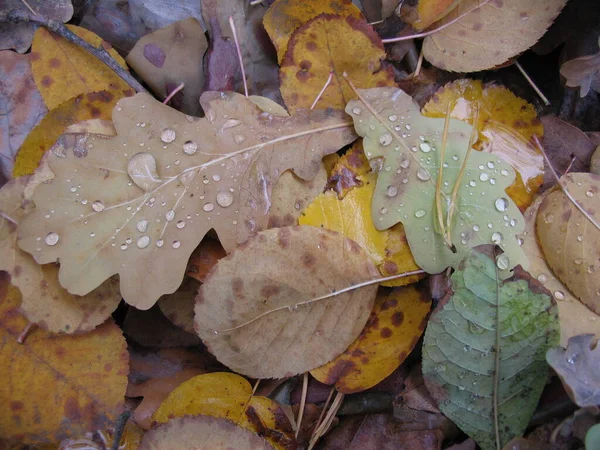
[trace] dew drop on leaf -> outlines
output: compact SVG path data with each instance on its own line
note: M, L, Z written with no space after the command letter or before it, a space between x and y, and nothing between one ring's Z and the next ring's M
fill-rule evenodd
M165 215L166 220L169 222L173 220L175 216L175 211L173 210L169 210Z
M211 203L206 203L203 207L203 209L205 212L209 212L213 210L214 209L214 205Z
M142 236L138 239L136 244L138 248L142 249L146 248L149 244L150 243L150 239L149 236L145 235L143 236Z
M385 133L380 136L379 141L381 145L386 146L390 145L393 139L390 133Z
M425 216L426 215L426 211L424 209L420 209L415 212L415 217L420 218Z
M172 246L174 249L178 249L181 245L181 242L177 240L175 241L173 241Z
M222 207L229 207L233 202L233 195L228 192L222 191L217 193L217 197L216 200L218 205Z
M352 113L357 115L361 113L361 109L359 108L353 108L352 111Z
M182 229L184 228L186 224L185 225L185 221L181 220L177 222L176 226L178 229Z
M417 172L417 178L422 181L426 181L430 179L430 174L427 170L423 168L419 168Z
M392 185L391 185L387 187L386 195L389 197L395 197L398 193L398 189L396 186Z
M155 157L148 153L142 152L136 154L130 158L127 168L127 171L132 180L135 184L146 192L150 191L155 186L161 182L157 172Z
M565 296L563 292L559 291L555 291L554 294L554 296L557 300L562 301L565 299Z
M397 116L395 115L391 115L387 117L390 122L395 122L397 120Z
M161 133L161 140L166 143L170 143L174 141L176 137L176 133L173 129L167 128L168 129L164 129Z
M425 143L421 143L419 146L422 152L427 153L428 153L432 150L431 149L430 145L424 142Z
M492 235L491 240L494 244L498 244L502 242L503 241L503 237L502 233L498 232L494 232Z
M198 146L194 141L188 140L183 145L183 149L184 153L188 155L192 155L196 153Z
M552 223L554 219L554 215L552 213L548 213L544 218L545 222L548 223Z
M92 204L92 209L97 212L100 212L104 210L105 208L105 206L101 201L97 200L99 201L94 201Z
M137 230L142 233L146 232L148 227L148 220L144 219L143 219L139 221L138 222L136 225Z
M507 198L505 198L501 197L501 198L496 199L495 203L495 207L498 211L503 212L507 210L508 208L509 202Z
M510 259L505 255L499 255L496 259L496 263L497 267L501 270L506 270L510 268Z
M50 246L53 246L57 244L59 240L59 235L55 232L50 232L46 235L45 239L45 243Z

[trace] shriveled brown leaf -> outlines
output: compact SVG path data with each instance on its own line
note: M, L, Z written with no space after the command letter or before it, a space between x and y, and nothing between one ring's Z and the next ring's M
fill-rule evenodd
M113 118L118 134L115 138L89 141L81 154L66 148L64 154L50 156L49 164L56 177L52 182L38 187L34 194L36 208L19 227L20 245L41 263L61 261L60 283L73 294L86 294L116 272L120 275L121 291L125 301L141 309L148 309L163 294L174 292L181 284L189 256L210 229L215 229L225 249L230 249L267 225L272 185L285 170L292 169L301 179L312 179L318 172L323 155L334 152L355 138L352 128L341 112L323 111L302 112L292 117L277 117L261 110L240 94L208 92L201 97L206 115L205 119L194 119L163 105L144 93L120 101L114 111ZM52 245L43 242L41 252L38 238L48 238Z
M175 293L163 295L158 301L158 305L162 312L171 322L189 333L194 333L194 310L195 300L200 284L197 280L191 277L187 277Z
M217 359L235 371L256 378L279 378L305 372L328 362L346 349L359 334L369 317L376 291L373 285L351 290L320 301L305 302L378 277L378 271L359 245L338 233L311 227L302 226L267 230L261 232L244 246L220 261L199 290L195 311L196 331Z

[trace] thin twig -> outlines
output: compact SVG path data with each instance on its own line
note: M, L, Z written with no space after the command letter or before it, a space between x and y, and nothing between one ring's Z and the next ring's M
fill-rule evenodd
M315 430L319 427L331 400L334 392L336 392L336 391L335 387L332 387L326 400L320 414L315 426Z
M331 82L334 74L334 71L330 71L329 76L326 82L321 90L315 99L310 108L310 110L313 110L319 100Z
M299 408L297 423L297 428L295 434L296 439L299 433L304 413L306 402L308 386L308 372L305 372L303 376L303 383L302 387L301 400Z
M547 98L537 86L530 77L525 71L518 61L515 61L515 65L530 85L535 91L545 104L547 107L551 104L549 100Z
M251 7L252 6L259 5L263 3L263 0L254 0L250 2Z
M26 0L21 0L21 1L32 14L36 15L39 13L33 9Z
M442 189L443 169L445 158L445 151L446 149L448 136L450 119L450 104L448 103L446 112L440 152L440 159L435 191L435 202L437 213L438 222L440 227L440 232L441 232L445 242L449 249L454 249L451 240L451 233L449 229L447 233L444 221L442 203Z
M383 44L391 43L414 39L428 36L436 33L446 28L460 20L464 17L472 12L488 3L491 0L485 0L484 2L474 7L457 17L435 29L425 32L412 35L402 36L394 38L384 39L382 41Z
M19 344L23 344L26 338L30 332L36 325L35 323L28 323L27 325L20 335L18 336L17 341Z
M111 69L133 89L137 92L147 92L145 88L125 69L115 61L109 53L101 46L97 48L93 46L78 36L66 27L62 22L53 20L39 15L31 15L22 10L13 10L15 9L0 14L0 23L25 23L29 22L43 26L51 31L84 49L97 58Z
M575 155L572 155L571 160L568 166L565 171L564 170L563 176L570 172L570 169L571 171L573 165L576 160L577 159Z
M324 420L314 432L312 436L307 450L311 450L316 444L321 437L326 433L334 419L338 411L345 396L343 393L337 392L336 396Z
M166 105L173 97L175 95L185 87L185 83L183 81L181 84L170 93L168 95L162 103Z
M422 66L424 58L424 48L422 45L421 49L417 63L417 66L412 76L412 78L415 78L419 76Z
M252 395L253 396L254 396L258 388L261 381L261 379L257 379L253 388Z
M232 16L229 16L229 22L232 32L234 39L235 44L241 69L244 87L245 95L247 97L249 96L246 78L244 65L240 47L237 36L236 29Z
M2 211L0 209L0 217L1 217L10 222L16 225L18 225L18 222L14 219Z
M110 450L119 450L120 444L127 422L131 415L131 411L127 411L120 415L115 424L114 431L114 438L113 443Z

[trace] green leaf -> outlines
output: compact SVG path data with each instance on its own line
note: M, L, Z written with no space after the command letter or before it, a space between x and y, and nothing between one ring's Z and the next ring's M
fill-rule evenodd
M455 267L478 245L496 243L504 252L498 261L502 280L510 275L510 269L519 264L527 268L527 259L520 247L515 235L523 231L525 220L505 191L515 178L514 170L505 162L491 153L471 151L467 159L464 174L460 181L455 202L455 211L450 227L450 240L455 249L445 242L435 206L436 185L441 157L441 145L444 120L424 117L411 97L397 88L377 88L358 91L362 98L348 103L345 111L352 116L357 133L364 138L364 150L373 167L381 166L372 205L372 215L375 226L380 230L389 228L399 222L404 224L409 245L418 265L428 273L439 273L449 266ZM442 181L440 186L443 222L446 223L454 188L467 153L472 127L461 121L450 119L448 138L444 156Z
M520 268L515 268L515 276L500 282L493 257L475 249L460 265L458 270L451 276L452 289L431 317L425 335L423 347L423 373L426 386L438 403L441 411L477 442L483 450L500 449L513 438L522 435L536 406L546 381L548 372L545 356L547 349L557 344L559 340L557 309L548 291L536 280Z

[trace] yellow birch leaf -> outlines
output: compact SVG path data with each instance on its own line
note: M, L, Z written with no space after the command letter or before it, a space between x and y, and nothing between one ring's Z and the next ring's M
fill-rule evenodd
M33 75L36 84L48 109L52 110L68 100L81 94L103 91L109 91L116 99L135 94L132 88L102 62L82 48L57 35L50 32L45 27L39 27L34 36L32 44L31 61ZM71 31L95 47L103 47L122 67L127 68L126 64L122 57L97 35L83 28L67 25Z
M33 173L37 167L43 154L50 149L68 127L78 122L93 119L99 119L110 120L112 116L112 110L119 98L107 91L102 91L80 95L67 101L49 112L42 120L29 134L23 143L17 155L12 175L16 177ZM63 136L64 139L72 139Z
M431 299L429 295L413 286L409 286L395 289L388 293L379 293L369 320L360 335L347 350L332 361L310 372L320 382L330 385L335 384L337 391L347 394L363 391L379 383L393 372L406 359L417 343L425 328L431 305Z
M305 23L319 15L324 13L329 14L336 14L345 17L350 17L363 18L361 11L349 1L345 0L304 0L300 2L296 0L277 0L271 6L265 15L263 20L263 24L277 51L278 57L278 63L281 64L288 47L288 43L293 31Z
M323 93L316 107L321 109L328 108L342 109L355 95L342 76L345 71L355 85L360 88L368 88L384 86L395 86L392 67L381 67L386 54L381 40L372 27L366 21L352 17L343 17L336 15L323 14L316 17L303 25L294 32L289 41L287 52L280 66L281 94L290 113L299 108L310 108L328 79L330 72L334 73L331 83Z
M407 4L403 4L401 10L401 15L405 22L409 24L415 29L420 31L425 29L435 22L441 19L448 14L464 0L419 0L417 6L411 6Z
M65 438L79 436L87 432L104 429L113 424L123 408L129 361L125 340L120 329L112 322L105 323L92 332L80 336L55 335L38 328L28 334L23 344L18 344L17 339L29 322L18 311L22 296L16 288L9 286L0 288L7 294L0 299L0 340L2 344L0 354L0 376L4 382L0 384L0 398L5 399L0 404L0 436L7 442L15 441L21 444L47 444L56 443Z
M291 427L281 407L271 400L265 397L254 397L252 387L246 379L236 374L224 372L216 372L207 374L199 375L179 385L163 402L154 413L153 420L159 424L167 422L172 419L189 415L207 415L218 418L228 419L240 426L260 434L272 444L275 448L286 449L290 443L295 442Z
M404 228L401 222L388 229L388 237L385 250L385 260L377 267L383 277L414 271L420 269L415 260L409 246ZM421 275L414 275L393 280L381 283L381 285L386 287L403 286L413 283L425 277L425 273Z
M543 181L544 165L543 157L532 139L534 135L541 139L543 135L543 126L537 115L534 107L502 86L485 85L479 80L462 79L450 83L439 89L433 97L422 109L422 114L427 117L444 117L449 106L450 116L473 125L476 106L480 109L477 127L479 134L479 139L474 146L475 149L496 154L513 167L517 174L515 182L505 191L523 212L532 202Z

